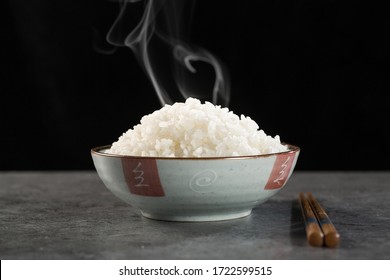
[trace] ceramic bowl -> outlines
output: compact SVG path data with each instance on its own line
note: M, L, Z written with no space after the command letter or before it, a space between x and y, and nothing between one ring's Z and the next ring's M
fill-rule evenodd
M110 146L92 148L91 153L95 167L99 176L107 188L116 196L123 201L139 208L142 215L152 219L172 221L210 221L225 220L243 217L249 215L254 207L264 202L281 190L293 172L300 150L297 146L286 144L289 149L285 152L264 155L250 156L202 158L162 158L154 157L122 156L106 153Z

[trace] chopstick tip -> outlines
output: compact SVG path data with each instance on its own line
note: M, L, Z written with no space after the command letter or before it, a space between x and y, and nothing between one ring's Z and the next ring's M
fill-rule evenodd
M323 246L324 241L324 237L322 233L323 232L312 232L312 234L311 234L307 237L308 241L311 246L319 247Z
M325 245L330 248L333 248L338 246L340 242L340 236L338 232L333 232L326 234L324 240Z

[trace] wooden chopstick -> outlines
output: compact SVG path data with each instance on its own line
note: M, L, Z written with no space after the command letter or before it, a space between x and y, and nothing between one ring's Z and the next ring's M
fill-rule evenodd
M304 218L306 234L309 244L313 246L322 246L323 244L324 235L321 229L313 210L303 192L302 194L302 191L299 195L299 199L303 217Z
M338 246L340 241L340 236L324 209L321 206L317 200L312 194L313 193L309 192L307 194L309 202L318 221L323 232L324 236L324 242L325 246L332 248Z

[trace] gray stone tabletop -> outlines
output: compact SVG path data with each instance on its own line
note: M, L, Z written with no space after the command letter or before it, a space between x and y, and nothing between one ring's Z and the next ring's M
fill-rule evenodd
M124 203L115 197L107 190L95 171L73 172L4 172L0 173L0 259L194 259L390 259L390 172L295 172L285 187L275 196L265 203L256 207L250 216L229 221L190 223L155 221L142 217L136 209ZM297 198L300 191L311 191L324 207L341 235L341 243L338 248L312 247L307 243L301 214Z

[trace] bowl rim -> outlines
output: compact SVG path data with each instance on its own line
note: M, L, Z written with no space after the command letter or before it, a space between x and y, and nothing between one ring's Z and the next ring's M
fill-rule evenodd
M143 156L121 155L102 152L102 150L105 150L111 147L111 145L107 145L99 146L95 147L90 150L91 155L107 157L114 158L120 158L143 159L166 160L215 160L238 159L245 159L264 158L272 156L287 154L295 154L300 152L300 148L294 145L286 143L281 143L287 146L289 150L282 152L272 153L257 155L230 156L216 157L163 157Z

